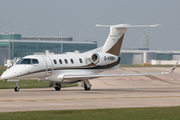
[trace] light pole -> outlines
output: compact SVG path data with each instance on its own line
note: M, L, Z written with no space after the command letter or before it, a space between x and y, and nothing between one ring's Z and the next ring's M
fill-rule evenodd
M9 45L8 56L9 61L10 59L10 31L11 33L10 29L8 32L9 41Z
M140 35L140 49L141 47L141 37L142 39L141 33L144 33L141 31L139 31Z
M146 33L144 33L144 49L146 45Z
M12 33L14 31L14 27L16 23L12 23Z
M60 26L61 30L61 55L62 53L62 30L64 27L65 26Z
M16 23L12 23L12 29L13 39L12 48L14 51L14 39L15 31L13 35L14 27Z
M77 32L79 33L78 35L79 39L79 43L80 42L80 32L82 31L78 30Z
M85 34L85 37L87 37L87 42L88 40L89 34Z
M148 34L144 33L144 48L148 48Z
M25 31L25 35L26 37L26 33L29 31L25 30L24 33Z

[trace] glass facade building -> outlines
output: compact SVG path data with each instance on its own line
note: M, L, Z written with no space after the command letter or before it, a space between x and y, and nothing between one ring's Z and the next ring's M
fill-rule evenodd
M157 60L172 60L172 56L174 55L170 54L166 54L168 53L164 54L158 54L157 56Z
M52 41L32 40L0 40L0 49L2 48L9 49L9 42L10 44L10 49L14 50L14 57L23 57L27 55L34 55L32 54L39 52L43 52L44 54L45 50L53 51L56 55L57 54L61 53L61 41ZM62 52L74 52L76 50L83 52L97 48L97 43L95 42L78 42L66 41L62 41Z
M54 41L62 41L60 40L65 41L73 41L73 38L71 37L67 37L61 36L63 37L59 36L23 36L22 35L21 40L41 40Z
M21 40L21 34L9 34L11 35L5 34L1 34L0 36L0 40L4 39L8 39Z

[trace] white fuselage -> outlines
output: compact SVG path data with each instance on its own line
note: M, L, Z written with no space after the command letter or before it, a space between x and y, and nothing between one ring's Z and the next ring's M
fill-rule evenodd
M63 76L66 75L75 75L79 74L84 75L90 74L88 75L97 74L105 70L110 68L110 67L113 68L118 65L112 65L108 68L107 65L108 65L117 61L118 61L118 57L107 53L100 53L100 58L101 56L99 63L96 64L92 63L91 59L92 53L75 53L73 54L66 54L46 55L32 55L24 57L22 61L21 61L5 71L2 75L3 79L12 79L17 80L22 79L35 78L40 79L51 82L56 82L63 83L63 82L67 83L71 83L79 80L77 79L73 79L64 81ZM30 61L29 63L25 63L23 60ZM38 61L38 63L33 63L34 60ZM112 59L108 59L108 57L110 58Z

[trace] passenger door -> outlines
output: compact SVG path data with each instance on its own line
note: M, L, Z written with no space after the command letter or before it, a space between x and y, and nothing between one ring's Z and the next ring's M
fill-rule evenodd
M44 59L46 64L46 71L45 76L48 76L52 74L53 70L53 65L52 61L49 56L43 56Z

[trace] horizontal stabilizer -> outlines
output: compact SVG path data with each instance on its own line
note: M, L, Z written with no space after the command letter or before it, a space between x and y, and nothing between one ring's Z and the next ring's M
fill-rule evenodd
M96 27L100 27L109 28L112 26L110 25L102 25L96 24L95 28Z
M119 25L115 25L115 28L138 28L151 27L159 27L162 26L158 24L154 25L135 25L125 24L121 24Z
M112 26L116 28L137 28L150 27L159 27L162 26L158 24L152 25L137 25L125 24L111 25L102 25L96 24L96 27L100 27L109 28Z

